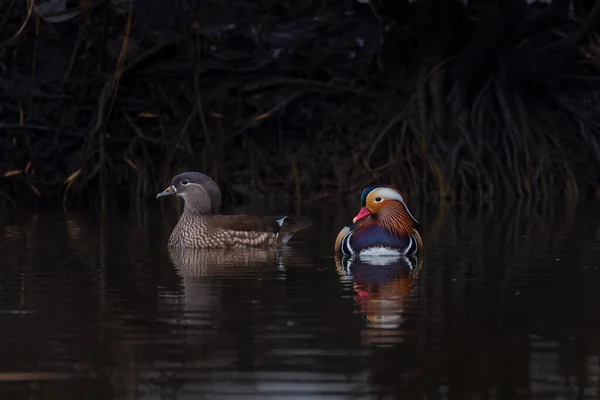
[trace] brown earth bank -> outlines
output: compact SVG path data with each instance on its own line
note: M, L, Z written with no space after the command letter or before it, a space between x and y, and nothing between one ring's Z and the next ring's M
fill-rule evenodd
M313 202L356 191L378 182L396 185L409 195L460 200L487 199L499 196L530 198L554 195L597 194L600 190L600 92L600 6L592 1L555 0L550 4L517 0L463 2L454 0L292 1L165 1L89 0L39 3L7 0L0 2L0 175L0 202L5 206L40 204L87 205L101 202L149 203L177 172L192 170L204 172L218 181L230 201L273 195L281 202Z

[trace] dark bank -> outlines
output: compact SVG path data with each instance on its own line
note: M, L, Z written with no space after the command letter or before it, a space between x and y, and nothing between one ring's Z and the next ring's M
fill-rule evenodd
M520 1L389 1L213 2L185 1L168 3L154 0L141 3L124 1L84 1L44 7L32 1L1 3L0 142L0 200L5 206L47 204L76 206L112 202L147 204L175 172L199 170L214 178L234 202L267 194L290 203L310 203L360 190L369 184L385 181L400 187L409 195L467 200L501 197L524 198L559 195L597 195L600 158L597 97L599 54L597 36L600 9L591 1L553 0L551 4Z

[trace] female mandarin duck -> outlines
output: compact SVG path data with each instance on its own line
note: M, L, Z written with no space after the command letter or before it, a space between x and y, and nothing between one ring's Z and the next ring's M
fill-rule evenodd
M395 188L391 186L371 186L364 190L361 197L361 209L353 220L353 224L342 229L338 235L335 244L335 252L348 256L358 255L363 256L377 255L388 256L404 256L417 254L422 251L422 239L415 227L416 220L412 215L407 206L401 193Z
M266 247L279 246L287 243L295 233L310 226L313 222L307 221L300 222L287 217L267 217L244 215L213 215L213 211L221 205L221 193L217 184L210 178L204 174L193 172L187 172L175 176L168 187L155 197L176 196L183 198L184 202L184 210L177 224L172 232L168 243L169 247L186 248L227 248Z

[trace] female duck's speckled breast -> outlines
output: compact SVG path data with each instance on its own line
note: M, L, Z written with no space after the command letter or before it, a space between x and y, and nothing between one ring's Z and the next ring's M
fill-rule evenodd
M191 215L191 213L184 211L173 230L168 243L170 247L175 247L179 246L184 247L203 247L207 234L207 225L203 218L197 216Z

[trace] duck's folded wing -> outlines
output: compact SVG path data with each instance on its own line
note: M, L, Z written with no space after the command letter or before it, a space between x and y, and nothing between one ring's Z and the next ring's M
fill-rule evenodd
M279 231L280 227L276 220L267 217L244 215L216 215L205 219L209 227L215 229L220 229L228 231L260 232L262 233L267 232L271 232L275 233Z
M211 228L216 228L225 230L240 231L283 233L293 233L306 228L312 225L312 221L304 220L298 220L284 216L275 216L271 217L244 215L216 215L206 219Z

